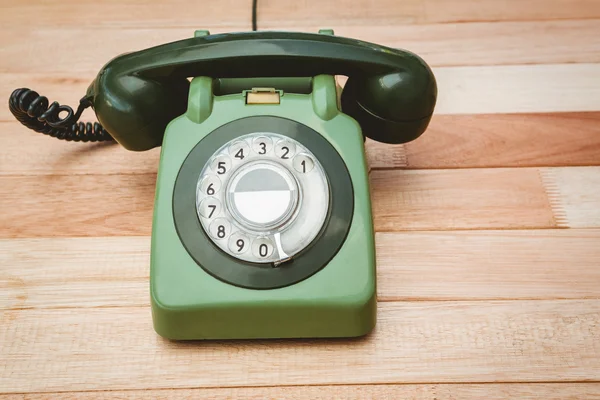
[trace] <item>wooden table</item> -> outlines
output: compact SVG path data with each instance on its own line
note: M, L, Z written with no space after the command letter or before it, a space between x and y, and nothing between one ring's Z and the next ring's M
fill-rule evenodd
M600 398L600 219L600 0L425 0L333 1L259 0L259 29L315 30L331 26L339 34L415 51L432 64L440 86L437 113L424 137L403 147L367 142L377 243L379 311L377 329L367 338L348 340L301 340L170 343L152 331L148 289L150 230L159 149L135 154L116 146L65 143L28 131L15 122L5 105L0 108L0 392L0 399L94 398L184 398L403 399ZM63 0L59 2L2 0L0 7L0 96L6 100L14 87L30 86L53 100L75 105L101 66L117 54L192 36L193 29L209 29L214 33L250 29L250 1L209 1Z

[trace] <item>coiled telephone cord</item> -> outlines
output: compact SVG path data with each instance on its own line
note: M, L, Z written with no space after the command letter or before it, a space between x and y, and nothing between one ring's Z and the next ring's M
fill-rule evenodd
M85 98L81 100L76 112L69 106L61 105L56 101L49 105L49 101L45 96L41 96L36 92L27 88L21 88L13 91L9 99L9 109L18 121L28 128L40 133L62 140L80 142L95 142L114 141L113 137L97 122L77 122L84 110L92 105ZM59 117L62 111L68 114L63 118Z
M97 122L77 122L85 109L92 105L86 98L82 98L76 112L69 106L60 104L56 101L50 104L47 98L28 88L20 88L13 91L9 99L9 108L11 112L20 123L32 130L62 140L80 142L95 142L114 141L113 137ZM257 0L252 0L252 30L257 31ZM59 117L62 112L68 113L64 118Z

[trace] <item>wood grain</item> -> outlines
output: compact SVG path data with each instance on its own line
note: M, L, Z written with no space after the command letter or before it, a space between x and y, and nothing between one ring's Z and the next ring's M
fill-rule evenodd
M133 174L131 175L83 175L65 176L51 175L29 176L0 176L0 208L3 212L3 222L0 228L0 237L61 236L150 235L156 174Z
M597 265L600 258L600 229L570 230L379 233L376 236L378 301L424 301L522 299L552 300L557 299L600 298L600 270ZM94 237L80 238L10 239L0 240L0 309L61 308L72 307L75 302L78 307L128 307L149 305L149 294L150 237Z
M419 140L403 145L390 145L370 140L365 143L370 169L408 168L412 169L447 168L474 168L495 167L600 165L600 112L590 113L505 114L473 115L435 115L426 133ZM118 145L80 143L67 143L46 137L26 129L16 122L0 122L0 137L4 150L0 156L0 175L55 175L157 173L160 148L144 153L126 151Z
M335 340L236 341L174 343L159 338L152 330L149 307L80 309L76 304L68 309L3 311L0 329L0 352L11 373L0 377L0 385L4 392L32 392L94 390L251 386L275 385L393 383L513 382L584 381L597 379L600 373L600 300L566 300L562 301L480 302L400 302L380 303L378 310L378 326L368 338Z
M366 149L371 169L390 168L405 168L418 169L514 167L600 165L600 112L585 113L504 114L470 115L434 115L427 132L417 140L403 145L393 146L368 139Z
M224 388L176 389L113 391L71 392L0 395L0 400L43 400L59 398L66 400L111 399L131 400L140 398L189 400L193 399L214 400L235 399L262 400L266 399L327 400L353 399L358 400L394 400L399 399L422 400L452 400L468 398L495 400L521 399L526 400L542 399L547 400L585 399L589 400L600 399L600 383L534 383L506 384L409 384L395 385L389 384L367 385L292 386Z
M494 22L417 25L387 25L367 26L335 25L336 35L376 42L386 46L408 49L420 55L432 66L459 66L574 63L600 63L597 32L600 28L600 19L570 21ZM119 54L138 50L176 40L188 38L193 35L193 28L172 28L156 29L136 28L116 30L104 29L27 27L23 28L0 28L0 72L68 72L78 76L82 73L96 74L105 63ZM319 25L305 26L294 26L294 31L317 32ZM218 25L213 33L228 32L236 29L232 27ZM276 29L277 25L263 27L265 29ZM60 52L55 51L58 42L60 47Z
M381 0L376 3L341 0L330 2L279 0L261 0L258 9L258 27L276 24L281 27L292 28L307 22L327 26L338 21L353 25L388 23L406 24L421 23L445 23L449 22L578 19L600 18L600 7L595 0L557 0L550 2L539 0L528 1L508 0L501 2L493 0L479 0L476 7L469 0L408 0L401 2L390 0ZM21 26L35 19L36 26L70 26L128 28L136 27L160 28L178 26L197 28L213 27L221 25L232 25L244 30L250 30L250 5L236 0L222 0L218 2L191 3L181 0L173 0L167 5L161 2L145 2L142 7L136 0L121 1L107 0L102 2L66 0L51 5L41 0L30 0L26 2L6 3L1 6L0 24L4 26ZM90 18L94 15L101 15L101 18Z
M600 58L600 2L596 0L426 0L328 1L258 0L259 29L313 31L329 26L342 35L415 51L433 66L439 90L436 114L427 133L415 142L394 147L367 140L376 234L378 277L378 325L372 334L362 339L202 342L172 343L154 334L148 300L149 238L159 149L143 153L129 153L118 146L66 144L26 132L2 106L0 112L0 399L178 398L413 399L600 399ZM250 29L250 1L227 0L207 2L116 0L0 1L0 98L6 99L14 88L28 86L64 104L75 105L103 64L118 54L190 37L195 29L209 29L214 33ZM83 119L94 119L89 109Z
M600 86L596 84L600 79L600 64L553 64L549 65L520 65L476 66L433 68L438 84L438 100L435 113L441 114L523 113L534 112L586 111L600 111Z
M542 178L551 202L555 215L562 215L558 225L572 227L588 227L597 226L600 222L600 175L596 174L597 168L567 168L563 169L553 168L542 169ZM600 159L600 152L598 156Z
M72 307L74 303L81 307L149 306L150 237L91 237L89 238L59 238L7 240L0 240L0 309L53 308Z
M545 191L538 169L531 169L479 169L461 170L375 171L371 172L372 205L376 231L458 229L518 229L551 228L557 225Z
M48 137L27 129L16 122L0 122L0 139L5 149L0 155L0 175L72 175L157 174L160 154L160 147L144 152L129 151L115 143L83 143L67 142Z
M464 300L487 299L545 299L600 298L600 245L600 231L595 229L587 230L563 230L491 231L382 233L376 235L377 249L378 299L384 301Z
M534 168L464 169L456 170L381 170L371 172L372 204L376 231L491 229L528 229L578 226L600 227L597 210L600 167L571 167L569 171L560 174L576 174L577 179L551 179L544 169ZM150 235L156 174L117 175L78 175L0 176L0 209L4 210L4 222L0 228L0 237L97 236Z
M396 170L371 172L371 178L374 221L376 231L431 230L549 228L558 226L538 168L525 169L479 169L404 171ZM0 209L5 210L4 222L0 229L0 237L95 236L150 235L156 174L134 174L130 175L74 175L0 176ZM600 168L589 168L582 172L594 175L600 174ZM560 213L560 223L569 225ZM569 185L562 190L569 192Z

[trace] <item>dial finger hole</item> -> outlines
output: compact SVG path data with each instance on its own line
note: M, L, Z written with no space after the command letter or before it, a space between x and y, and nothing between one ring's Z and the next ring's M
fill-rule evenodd
M220 179L216 176L212 175L208 175L203 178L200 186L200 190L204 193L211 196L219 192L221 187L221 183Z
M245 235L239 232L234 232L231 236L228 243L229 250L233 253L238 255L246 252L250 247L250 239Z
M258 258L262 259L270 257L273 253L274 247L273 243L269 238L264 237L262 238L258 238L253 241L252 246L252 251L254 256Z
M247 143L243 140L239 140L239 141L233 143L229 148L229 154L237 161L241 161L245 159L249 154L250 149Z
M311 157L304 153L300 153L294 157L293 161L293 165L295 170L301 173L307 173L312 170L314 166L314 162Z
M230 169L231 167L231 162L230 158L225 155L221 155L217 157L211 162L211 167L212 171L216 173L218 175L223 175L227 173Z
M199 203L198 210L199 213L202 217L210 219L216 217L220 214L221 210L221 203L215 198L206 198Z
M209 230L211 235L216 239L224 239L230 234L231 226L230 222L224 218L218 218L210 224Z
M272 150L273 144L271 139L265 136L259 136L253 140L252 147L254 152L260 155L264 155L269 153Z
M275 152L276 156L282 159L291 159L295 152L295 144L285 139L281 139L283 140L279 140L275 146Z

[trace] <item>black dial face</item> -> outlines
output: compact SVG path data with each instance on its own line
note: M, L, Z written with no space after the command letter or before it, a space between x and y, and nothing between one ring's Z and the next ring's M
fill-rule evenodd
M277 117L250 117L234 121L211 132L192 150L184 162L177 177L173 198L174 225L185 248L199 266L212 275L228 283L248 288L265 289L287 286L307 278L325 266L341 247L349 229L353 210L353 194L351 181L344 162L330 143L317 132L297 122Z

